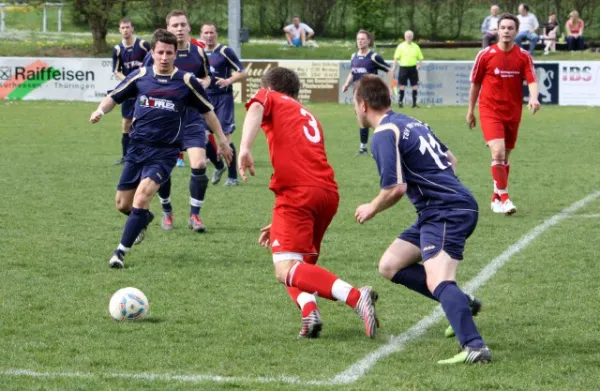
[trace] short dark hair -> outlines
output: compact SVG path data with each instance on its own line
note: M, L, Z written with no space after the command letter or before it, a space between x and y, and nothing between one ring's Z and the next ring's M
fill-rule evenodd
M261 80L262 87L271 89L289 96L297 100L300 89L300 80L295 71L284 67L277 67L269 70L264 74Z
M201 32L205 25L206 26L213 26L218 33L218 29L217 24L211 21L207 21L207 22L202 23L200 30Z
M177 41L177 37L173 34L165 29L158 29L153 32L151 43L151 49L154 50L158 41L168 45L173 45L176 51L178 42Z
M129 24L133 27L134 26L132 20L126 17L125 17L121 19L120 18L119 25L120 26L122 24Z
M388 109L391 105L391 99L389 89L385 82L377 76L368 74L361 77L358 82L355 89L355 94L357 101L364 101L367 106L375 110L383 110Z
M520 23L518 18L512 14L508 13L504 13L499 17L498 22L498 28L503 20L511 20L515 23L517 31L519 28Z
M363 29L361 29L357 32L357 36L359 34L365 34L369 40L369 47L373 47L374 45L374 33L368 31Z
M185 12L185 11L177 9L173 9L166 17L166 24L168 27L169 23L169 22L172 17L181 16L185 16L189 23L189 19L188 16Z
M527 11L529 12L529 6L527 4L523 3L519 4Z

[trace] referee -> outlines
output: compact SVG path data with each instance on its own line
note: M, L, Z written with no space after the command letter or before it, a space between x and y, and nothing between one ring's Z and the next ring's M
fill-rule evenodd
M399 107L402 108L403 104L405 89L409 79L412 89L412 98L413 102L412 107L417 109L417 91L419 79L418 73L423 59L423 56L419 46L413 42L414 33L409 30L404 33L405 41L398 45L394 54L392 72L395 70L398 62L400 63L398 78L398 83L400 87L399 98Z

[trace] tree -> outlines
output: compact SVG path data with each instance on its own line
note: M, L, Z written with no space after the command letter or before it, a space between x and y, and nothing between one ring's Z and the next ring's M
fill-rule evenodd
M108 24L113 6L119 1L111 0L74 0L73 5L74 12L83 16L87 21L91 30L93 41L93 53L98 54L106 52L108 46L106 40L106 36L108 32Z
M352 0L350 1L353 11L355 20L357 24L357 29L365 29L373 33L382 32L384 29L384 24L387 13L387 9L390 4L389 0Z

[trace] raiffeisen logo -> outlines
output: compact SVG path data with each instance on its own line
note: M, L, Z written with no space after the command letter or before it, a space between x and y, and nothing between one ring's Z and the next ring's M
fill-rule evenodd
M87 71L67 69L63 67L59 69L52 67L43 67L29 68L20 66L16 66L14 70L14 78L17 80L26 80L30 81L35 80L75 81L95 81L95 76L94 71Z

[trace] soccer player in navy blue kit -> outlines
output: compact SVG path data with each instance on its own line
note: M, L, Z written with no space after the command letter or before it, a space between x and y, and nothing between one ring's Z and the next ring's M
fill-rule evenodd
M201 40L206 43L205 52L208 58L211 72L213 76L210 87L206 89L222 128L233 151L233 158L228 168L228 177L224 186L235 186L239 185L236 166L236 149L230 137L235 130L234 108L233 83L240 82L247 77L246 70L233 50L225 45L218 43L218 32L215 23L205 23L201 28ZM220 161L215 163L215 170L211 179L212 184L217 184L225 170L224 164ZM207 156L210 149L214 149L211 143L207 143Z
M367 74L373 74L377 75L380 69L388 74L389 84L388 88L391 96L392 93L393 75L389 64L385 62L381 56L370 49L374 44L372 33L365 30L359 30L356 40L358 51L351 56L351 71L343 87L344 93L348 89L350 85L355 85L360 78ZM364 127L359 129L360 135L360 147L357 155L367 155L367 146L369 135L369 127Z
M136 98L129 150L125 158L125 164L117 187L116 202L117 209L128 216L120 243L109 260L109 266L113 268L123 268L125 256L135 242L141 241L144 237L146 228L153 219L153 215L149 210L150 202L162 183L167 180L176 163L185 124L183 120L188 110L192 108L202 115L210 125L222 132L217 118L205 92L199 81L190 73L179 70L174 67L177 44L177 37L165 30L157 30L152 37L151 51L155 64L151 67L144 67L132 73L107 96L101 102L90 118L90 122L96 123L117 105L130 98ZM231 151L224 151L225 160L231 159Z
M206 228L200 216L200 210L203 205L209 179L206 173L206 124L199 113L192 108L185 119L185 126L182 142L182 149L187 151L191 168L191 176L189 185L190 195L190 215L188 221L188 227L196 232L205 232ZM194 73L204 88L208 88L211 82L211 75L207 58L202 48L190 43L190 27L186 14L179 10L174 10L166 16L167 30L176 36L178 42L175 66L182 71ZM159 191L159 198L163 208L163 217L160 226L165 230L173 230L173 210L170 199L171 191L171 180L169 179L161 187ZM213 129L219 144L219 149L223 152L232 150L219 125L219 129ZM150 64L152 60L148 59L144 64Z
M150 43L133 36L134 28L131 20L127 18L120 19L119 30L123 40L113 48L112 61L112 70L115 77L120 81L124 80L126 76L142 66L143 61L150 48ZM122 118L122 157L114 164L124 164L124 158L126 154L129 141L129 134L133 117L133 111L135 103L135 99L131 99L121 104Z
M375 128L371 149L379 171L381 189L379 195L369 203L361 205L356 209L355 218L361 224L394 205L406 194L416 209L418 216L416 222L402 233L388 248L380 260L379 271L385 277L440 303L462 349L460 353L447 360L440 360L439 364L472 363L488 363L491 359L491 354L477 329L473 319L471 299L456 285L456 272L463 255L466 240L475 229L478 218L478 206L474 197L455 175L456 159L444 144L435 136L427 124L391 110L391 99L384 81L374 76L364 76L356 86L354 104L359 124Z

